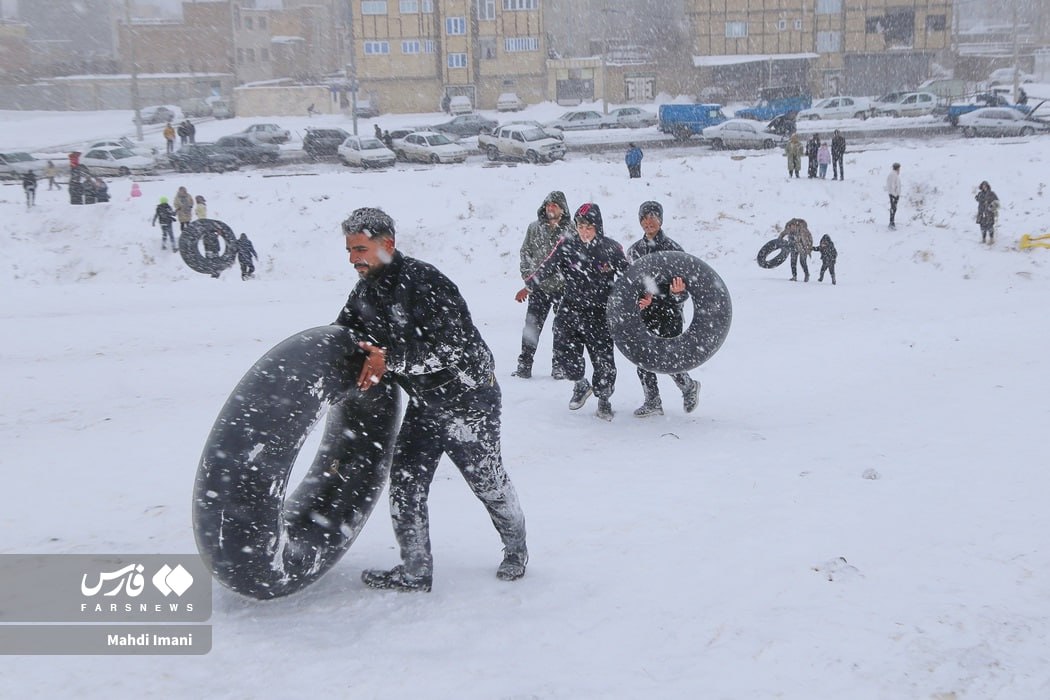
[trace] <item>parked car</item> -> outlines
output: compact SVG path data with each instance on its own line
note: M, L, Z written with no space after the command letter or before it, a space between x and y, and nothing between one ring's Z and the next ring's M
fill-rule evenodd
M596 111L585 110L581 111L571 111L565 113L553 121L547 122L546 126L555 127L564 130L582 130L603 128L603 115Z
M772 119L766 126L766 131L774 135L787 137L797 132L797 113L793 112L787 112Z
M241 134L220 137L213 145L216 150L235 156L243 163L249 163L276 162L279 157L279 149L277 145L268 143L262 143L251 137Z
M564 141L564 133L560 128L546 126L538 121L532 120L512 120L499 125L499 126L522 125L531 126L543 130L549 137Z
M212 115L212 107L205 99L199 98L191 98L181 102L179 106L184 116L188 118L193 117L199 118L202 117L207 117Z
M379 116L380 112L377 100L373 98L361 98L359 97L356 102L355 114L358 118L373 119Z
M958 117L958 123L964 135L970 137L983 135L988 136L1027 136L1037 133L1045 133L1050 130L1050 124L1033 118L1015 109L1008 107L986 107L969 112Z
M277 124L267 123L249 125L242 133L249 136L257 141L264 143L280 144L287 143L290 139L290 132L286 129L279 127Z
M602 124L603 128L643 128L655 126L658 122L658 118L656 114L636 107L623 107L611 111L603 117Z
M497 111L519 111L527 105L518 97L516 93L509 92L500 94L497 99L496 107Z
M714 149L731 148L772 148L776 145L777 139L764 129L766 125L749 119L730 119L722 123L704 128L701 135Z
M155 158L138 155L125 148L94 148L80 156L80 164L88 167L91 172L96 175L106 174L123 176L131 174L153 173L157 165Z
M462 95L452 96L449 103L449 113L452 115L463 115L473 113L473 105L469 97Z
M161 105L159 106L148 106L139 109L139 116L142 124L152 124L165 123L169 121L173 121L177 116L175 110L168 106Z
M502 159L524 160L531 163L536 163L541 161L552 162L565 156L566 148L563 141L551 137L542 129L536 127L518 124L501 126L491 133L483 133L478 136L479 149L485 152L490 162Z
M303 151L311 158L316 158L328 156L336 156L339 147L351 134L340 128L315 128L307 127L306 133L303 138Z
M797 115L797 119L819 120L824 119L844 119L853 118L864 119L868 116L870 109L870 100L866 97L837 96L823 99L818 101L810 108L801 110Z
M398 160L440 163L464 162L468 154L466 148L454 142L445 134L429 131L421 131L408 134L396 144L395 151Z
M24 152L2 152L0 155L0 177L9 178L20 178L31 169L38 177L42 176L43 171L47 164L46 161L34 158L31 154Z
M339 160L345 165L365 168L378 167L386 167L394 164L396 157L395 153L384 145L381 141L373 137L359 136L348 136L338 148L337 153Z
M1013 84L1015 69L1014 67L1007 67L994 70L989 75L988 80L989 86L993 86L1003 84ZM1018 75L1018 79L1020 83L1025 83L1036 82L1036 76L1022 71Z
M940 106L935 110L935 114L944 114L948 122L954 126L958 126L960 117L964 115L986 107L1001 107L1013 109L1024 115L1031 114L1032 108L1027 105L1015 104L1010 102L1005 95L998 93L996 88L992 92L977 94L971 102L965 102Z
M807 87L799 85L788 85L762 88L759 91L759 99L752 106L736 111L733 117L767 122L776 116L790 111L799 112L812 106L812 99Z
M935 94L928 92L911 92L903 94L894 101L884 101L880 100L872 104L872 110L877 116L908 117L932 114L938 105L938 99Z
M475 136L485 129L490 131L496 127L498 122L478 114L467 114L454 117L449 121L431 126L430 130L453 135L457 137Z
M138 145L130 139L126 137L121 137L118 139L113 139L93 142L81 150L86 151L99 148L125 148L137 155L149 157L155 157L157 153L157 148L148 146Z
M227 101L220 99L211 99L209 102L212 112L212 116L216 119L226 119L234 117L234 111L232 105Z
M168 159L175 170L179 172L215 172L220 173L239 169L241 160L236 156L218 148L212 143L197 143L184 145L177 151L168 155Z

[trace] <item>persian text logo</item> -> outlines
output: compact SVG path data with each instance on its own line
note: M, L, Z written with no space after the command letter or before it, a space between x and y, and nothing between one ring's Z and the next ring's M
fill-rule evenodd
M102 595L107 596L116 596L123 590L131 597L136 597L142 593L146 581L142 575L144 568L142 564L130 564L116 571L99 573L96 585L88 586L88 574L82 575L81 591L84 596L91 597L97 595L107 584L116 581L115 585Z
M191 574L180 563L173 569L165 563L152 578L153 585L166 597L173 593L180 598L184 592L190 588L194 580Z

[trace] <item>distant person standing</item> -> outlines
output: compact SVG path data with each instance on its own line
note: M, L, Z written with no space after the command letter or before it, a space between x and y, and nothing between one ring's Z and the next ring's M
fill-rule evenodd
M186 121L182 121L178 126L176 130L179 138L180 143L180 147L185 146L188 142L188 131L186 127Z
M254 276L255 269L253 258L258 259L257 253L252 243L245 233L242 233L237 242L237 255L241 270L242 280L248 280Z
M1019 87L1018 91L1018 95L1017 104L1022 105L1026 105L1028 101L1028 96L1025 90Z
M803 152L803 146L797 134L793 133L790 137L785 149L789 177L799 178L800 171Z
M829 144L826 142L821 144L818 150L817 159L818 164L819 178L826 179L826 173L832 158L831 150Z
M204 219L208 218L206 201L204 197L198 194L195 198L195 214L197 219Z
M835 130L831 145L831 152L833 175L833 180L844 180L844 156L846 148L846 140L839 130Z
M374 126L374 135L377 140L383 141L383 133L377 122Z
M986 242L990 244L994 243L995 226L999 209L999 199L992 189L987 181L982 181L979 186L977 194L975 198L978 203L978 210L976 220L981 229L982 243Z
M625 156L625 161L628 171L630 179L641 178L641 165L644 154L640 148L633 142L629 144L629 148Z
M807 167L808 178L817 178L817 162L819 150L821 142L818 134L813 134L806 145Z
M166 153L170 154L174 152L174 144L176 133L175 129L170 121L168 121L162 133L166 141Z
M895 217L901 190L900 171L901 166L900 163L893 163L891 173L888 175L885 188L889 196L889 203L890 207L889 214L889 228L895 229Z
M162 196L159 200L152 222L153 227L159 222L162 230L162 250L166 250L168 240L170 239L172 252L176 252L178 250L173 232L173 224L176 219L176 214L168 202L168 198Z
M37 178L35 174L32 170L28 170L23 176L22 181L22 185L25 192L27 210L35 205L35 196L37 185Z
M185 123L187 134L189 144L195 144L195 136L196 130L195 126L191 120L187 119L186 118Z
M45 168L44 175L48 180L48 190L57 189L62 189L55 180L57 173L56 165L49 159Z
M447 93L442 96L441 102L441 108L444 113L448 114L450 112L450 108L451 98Z
M185 187L179 187L174 199L174 210L178 221L180 225L180 233L184 233L193 216L194 200Z

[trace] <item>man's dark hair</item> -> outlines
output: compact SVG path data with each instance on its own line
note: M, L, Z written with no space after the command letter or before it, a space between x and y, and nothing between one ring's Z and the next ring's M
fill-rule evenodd
M355 209L348 218L342 222L342 230L344 235L363 233L373 238L395 238L395 227L392 218L379 208L369 207Z

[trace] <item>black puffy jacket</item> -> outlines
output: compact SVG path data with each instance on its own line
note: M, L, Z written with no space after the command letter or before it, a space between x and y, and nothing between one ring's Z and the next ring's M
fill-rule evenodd
M683 322L682 305L688 297L688 291L678 296L670 292L670 280L658 285L650 306L642 311L642 317L648 327L663 337L681 334ZM631 245L627 252L627 260L632 263L651 253L669 251L683 252L682 247L664 233L661 229L652 240L645 237Z

